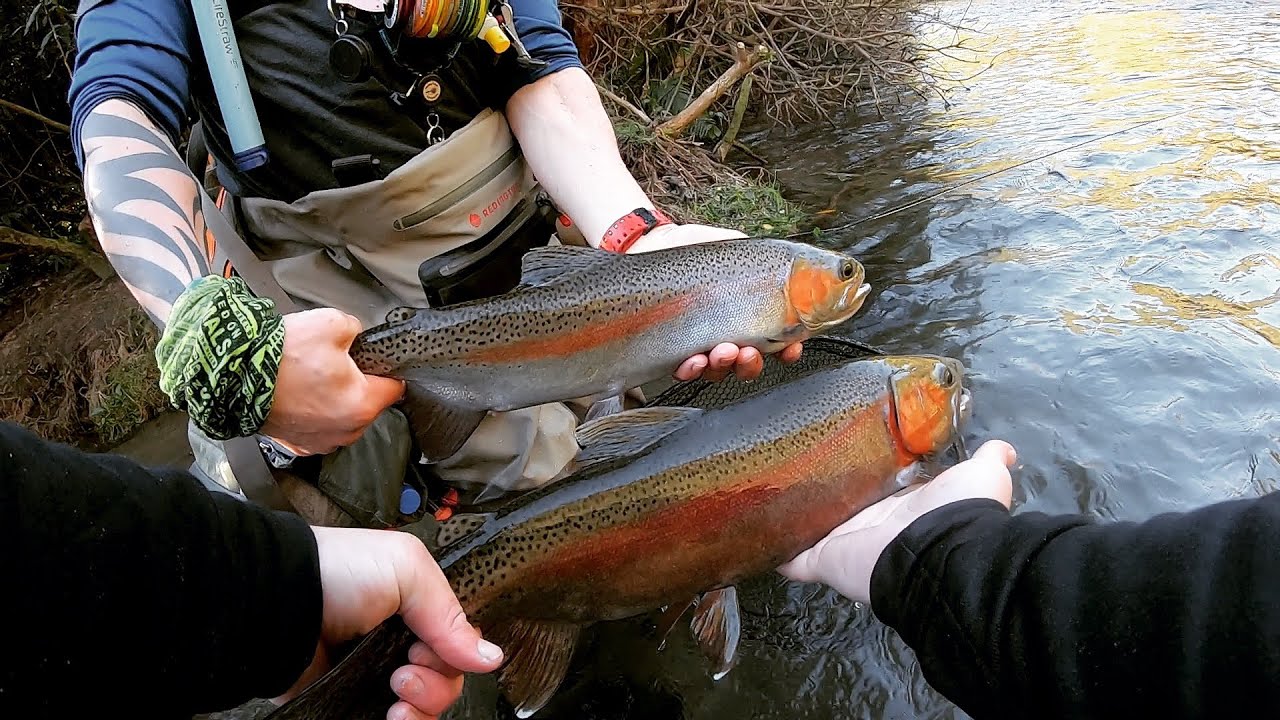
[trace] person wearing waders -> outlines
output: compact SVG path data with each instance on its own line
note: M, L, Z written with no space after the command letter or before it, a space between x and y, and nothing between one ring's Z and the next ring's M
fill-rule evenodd
M557 241L631 253L743 235L731 229L672 222L645 194L621 161L612 127L553 0L306 0L287 2L144 0L81 0L75 26L78 52L69 93L76 158L83 171L89 214L105 253L134 297L163 333L157 349L162 388L188 416L195 472L209 483L268 507L296 511L315 524L399 528L450 509L422 498L426 488L477 488L503 477L501 491L530 489L550 481L578 450L573 433L586 408L563 402L488 415L455 454L425 468L399 403L405 383L361 373L347 354L354 337L400 306L435 307L503 293L517 283L524 252ZM677 379L759 375L760 352L725 343L672 369ZM794 343L780 357L798 359L801 347ZM186 154L177 151L190 127Z

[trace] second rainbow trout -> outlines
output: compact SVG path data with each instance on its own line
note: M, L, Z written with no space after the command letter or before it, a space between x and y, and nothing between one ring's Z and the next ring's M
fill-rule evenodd
M915 478L923 460L952 445L969 410L961 363L953 359L928 356L891 356L821 369L716 409L653 406L606 416L579 427L581 450L568 477L510 500L491 513L456 516L440 525L436 557L469 620L504 650L505 658L498 684L521 718L532 716L550 700L566 675L581 627L668 607L667 629L692 605L691 628L719 677L734 665L740 625L734 584L774 569L812 546L851 516L900 489ZM267 720L373 720L383 717L395 698L387 681L416 638L398 617L378 627L321 679Z

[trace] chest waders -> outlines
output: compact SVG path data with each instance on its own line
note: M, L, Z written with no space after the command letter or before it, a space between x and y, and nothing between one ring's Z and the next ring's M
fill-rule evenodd
M215 273L240 275L256 294L274 299L282 313L329 306L356 316L365 328L382 322L387 312L398 306L435 307L506 292L518 283L521 256L531 248L555 242L584 243L575 227L563 221L533 176L503 115L486 107L450 134L439 133L423 150L390 172L383 172L377 160L365 154L333 160L332 167L340 186L312 191L291 202L259 197L233 197L217 183L197 125L188 150L188 165L215 198L222 215L208 220L218 238L211 260ZM294 459L265 437L236 438L222 443L208 438L192 424L187 429L199 473L259 504L299 512L280 487L282 478L304 477L360 526L397 527L416 520L435 508L401 503L407 495L425 495L436 480L455 486L483 486L496 477L505 477L504 489L531 489L554 478L579 449L573 433L585 406L555 403L511 412L491 413L457 454L429 468L421 467L405 417L394 406L383 412L357 442L325 456ZM432 118L418 118L429 127Z

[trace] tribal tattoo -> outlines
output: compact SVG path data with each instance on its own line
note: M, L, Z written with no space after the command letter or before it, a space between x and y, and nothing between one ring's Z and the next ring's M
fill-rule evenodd
M193 279L209 274L214 241L204 222L205 202L211 202L169 139L140 109L125 100L111 99L100 104L85 118L80 136L84 151L84 183L89 212L103 250L131 293L159 327L163 330L175 301Z

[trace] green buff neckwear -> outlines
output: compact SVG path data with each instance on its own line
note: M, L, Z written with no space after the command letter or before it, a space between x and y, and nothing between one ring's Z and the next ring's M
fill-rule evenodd
M176 407L187 412L199 429L215 440L252 435L261 428L273 404L276 376L283 351L284 335L283 319L271 299L256 297L242 279L207 276L195 279L175 303L164 333L155 351L160 374L160 386Z

